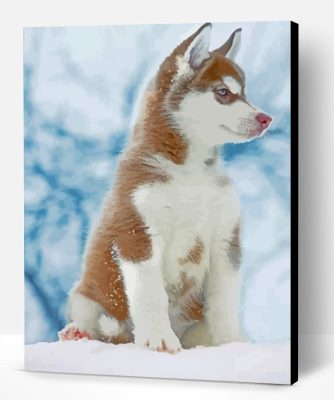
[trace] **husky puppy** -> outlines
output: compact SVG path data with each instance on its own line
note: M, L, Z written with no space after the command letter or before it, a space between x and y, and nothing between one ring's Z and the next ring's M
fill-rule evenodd
M270 117L248 102L245 95L245 75L233 60L239 45L241 29L237 29L221 47L209 52L211 24L207 23L176 47L160 66L155 76L150 82L144 94L139 115L128 144L119 162L115 184L105 200L98 223L91 233L86 246L82 276L68 296L68 325L58 334L61 340L70 340L85 337L115 343L124 343L134 341L136 345L154 350L174 353L181 349L198 345L213 346L226 342L242 340L239 323L239 307L240 217L238 200L229 179L217 170L218 147L228 142L240 143L252 140L264 134L271 121Z

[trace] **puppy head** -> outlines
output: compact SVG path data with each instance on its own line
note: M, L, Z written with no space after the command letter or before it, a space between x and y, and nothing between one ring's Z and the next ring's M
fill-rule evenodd
M213 146L229 142L238 143L248 141L263 135L270 124L272 118L247 101L245 93L245 77L243 72L233 61L240 44L241 29L235 30L224 44L213 51L209 51L211 24L206 23L202 26L192 35L179 45L160 67L156 80L157 89L164 94L164 103L165 111L176 128L190 140L195 136L203 142Z

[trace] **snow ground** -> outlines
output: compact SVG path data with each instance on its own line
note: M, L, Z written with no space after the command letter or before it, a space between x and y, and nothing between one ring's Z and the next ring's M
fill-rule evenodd
M25 346L25 369L33 371L72 373L81 373L99 375L135 376L159 378L192 379L216 381L229 381L284 384L290 384L290 342L286 341L279 343L231 343L216 347L198 347L194 349L184 350L175 355L156 352L146 349L141 349L132 344L114 345L86 339L78 341L58 342L43 342Z

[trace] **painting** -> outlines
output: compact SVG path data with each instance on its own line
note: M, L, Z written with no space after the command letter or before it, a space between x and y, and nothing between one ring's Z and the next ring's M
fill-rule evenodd
M297 292L298 82L298 24L283 22L267 22L137 25L89 27L25 28L24 33L25 268L25 369L39 371L203 380L290 384L297 380Z

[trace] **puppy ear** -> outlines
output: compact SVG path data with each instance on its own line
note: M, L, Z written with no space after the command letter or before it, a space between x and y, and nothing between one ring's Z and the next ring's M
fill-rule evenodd
M241 36L241 28L239 28L233 32L230 36L228 40L220 47L213 51L222 54L223 56L227 58L233 59L235 58L237 53L240 46Z
M184 58L187 63L189 63L190 67L194 69L199 68L203 61L210 58L209 50L210 39L210 35L212 26L210 22L203 25L189 38L191 41L186 50L184 54Z

